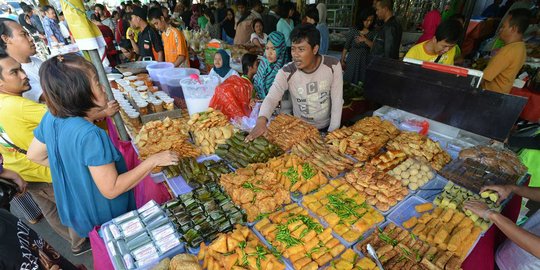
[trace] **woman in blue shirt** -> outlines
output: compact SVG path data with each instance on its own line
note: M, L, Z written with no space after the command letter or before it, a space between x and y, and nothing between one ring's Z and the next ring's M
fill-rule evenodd
M276 31L281 32L285 38L285 42L287 49L288 60L290 59L291 51L291 45L290 34L294 28L294 22L292 18L294 14L295 10L295 5L289 2L281 4L279 11L281 17L276 26Z
M93 228L135 208L135 203L132 188L157 166L166 166L178 163L178 157L174 152L166 151L149 157L133 170L128 171L122 156L112 143L105 131L93 124L100 111L107 106L107 99L102 86L99 82L97 72L92 64L76 54L67 54L52 58L42 64L39 73L46 103L49 109L34 133L35 137L28 151L28 158L37 163L50 167L59 215L63 224L74 229L82 237L86 237Z

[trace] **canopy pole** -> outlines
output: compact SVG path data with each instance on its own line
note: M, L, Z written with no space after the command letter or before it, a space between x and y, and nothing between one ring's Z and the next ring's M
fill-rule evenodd
M101 57L100 57L97 49L87 51L94 66L96 67L99 78L100 83L105 86L105 91L109 100L114 100L114 96L113 96L111 88L104 69L102 64ZM127 132L125 128L124 123L118 111L113 117L114 122L120 138L123 141L128 141L129 139Z

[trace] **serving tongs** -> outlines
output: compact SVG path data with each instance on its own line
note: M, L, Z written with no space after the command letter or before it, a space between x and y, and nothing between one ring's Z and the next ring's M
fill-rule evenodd
M377 265L380 270L384 270L384 269L377 255L375 249L370 245L372 244L367 244L367 250L369 254L375 261Z

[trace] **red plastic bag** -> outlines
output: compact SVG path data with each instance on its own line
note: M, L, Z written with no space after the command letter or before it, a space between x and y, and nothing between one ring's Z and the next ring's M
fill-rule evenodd
M214 95L209 106L217 110L219 110L229 118L229 120L238 117L248 116L251 112L250 101L253 89L253 85L247 80L238 76L232 76L216 87Z

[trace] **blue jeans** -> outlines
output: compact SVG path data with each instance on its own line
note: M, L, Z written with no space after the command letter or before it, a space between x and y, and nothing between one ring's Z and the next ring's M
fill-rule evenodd
M232 45L233 45L234 41L234 38L229 37L226 33L225 30L222 30L222 38L227 44Z

